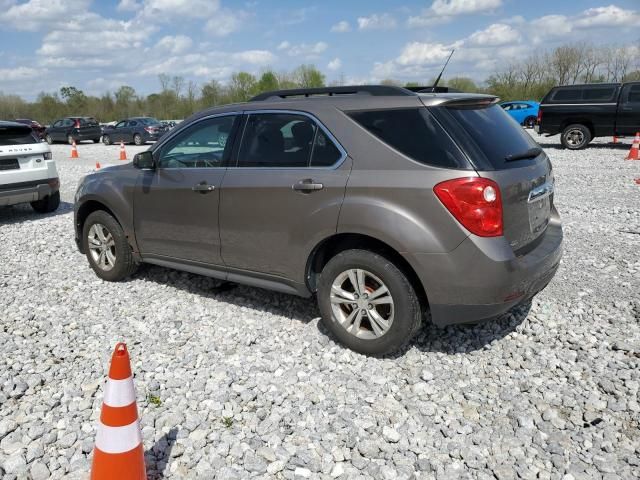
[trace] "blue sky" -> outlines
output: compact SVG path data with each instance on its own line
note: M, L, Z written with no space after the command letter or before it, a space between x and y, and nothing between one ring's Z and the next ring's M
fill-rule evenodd
M289 70L303 63L313 63L326 74L328 81L375 82L386 78L425 82L436 75L450 49L458 48L446 74L469 76L480 82L502 64L518 60L537 50L552 48L562 43L584 41L617 45L630 44L640 46L640 2L633 0L598 1L520 0L321 0L317 1L273 0L238 1L222 0L0 0L0 92L33 98L41 91L57 91L61 86L73 85L91 94L101 94L126 83L144 95L159 90L158 74L180 75L200 85L214 78L224 83L233 71L244 70L257 73L269 67L278 71Z

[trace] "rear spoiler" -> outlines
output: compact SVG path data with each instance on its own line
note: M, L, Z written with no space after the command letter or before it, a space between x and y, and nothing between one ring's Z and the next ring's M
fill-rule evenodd
M454 97L450 98L442 98L442 101L438 105L454 108L471 108L486 107L494 105L500 101L499 97L479 94L479 95L470 97L465 95L458 98Z

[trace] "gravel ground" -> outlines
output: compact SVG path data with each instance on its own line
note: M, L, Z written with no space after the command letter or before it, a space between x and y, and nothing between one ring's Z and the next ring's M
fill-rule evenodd
M118 163L118 147L80 144L80 160L69 160L69 146L53 146L63 186L63 207L54 215L36 215L27 207L0 208L0 363L0 478L86 478L111 350L118 340L126 341L131 352L150 479L339 478L409 479L414 478L635 479L640 477L640 184L640 162L624 162L627 146L617 147L601 142L582 152L561 151L556 138L540 140L554 162L557 182L556 202L565 226L565 252L562 265L553 282L527 306L480 326L439 329L427 325L408 350L393 358L375 359L356 354L332 342L318 322L318 310L312 301L241 286L227 291L214 280L146 265L129 282L114 284L100 281L74 247L71 204L78 179L96 163ZM127 147L130 156L140 148Z

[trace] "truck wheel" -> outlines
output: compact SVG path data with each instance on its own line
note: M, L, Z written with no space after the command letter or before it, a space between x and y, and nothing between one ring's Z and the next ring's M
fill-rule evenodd
M592 138L590 130L586 126L579 124L573 124L566 127L561 134L561 142L564 147L573 150L577 150L585 148L588 145Z
M523 127L531 129L534 128L536 121L536 117L530 116L525 119L523 123Z
M400 349L410 341L420 327L423 315L420 301L411 283L402 271L388 259L374 252L358 249L342 251L331 259L323 268L318 285L317 299L323 323L330 332L343 344L357 352L369 355L382 355L392 353Z
M38 213L50 213L54 211L59 207L60 203L60 195L59 190L49 195L42 199L30 203L31 207Z

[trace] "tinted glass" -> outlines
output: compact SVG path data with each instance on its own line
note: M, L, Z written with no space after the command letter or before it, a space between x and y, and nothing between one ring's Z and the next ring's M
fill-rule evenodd
M31 128L27 127L19 127L0 127L0 146L4 146L28 144L39 143L33 134Z
M89 117L79 118L79 122L81 126L97 126L98 124L97 120L95 118L91 117Z
M296 168L309 166L312 148L317 126L311 119L303 115L281 113L250 114L245 127L238 158L238 167L285 167Z
M159 168L205 168L220 167L229 154L231 146L230 136L237 116L222 116L201 121L184 130L171 140L163 147L159 156Z
M142 118L138 119L142 124L147 125L156 125L161 123L156 119L151 117L144 117L146 118Z
M128 124L128 126L132 127L137 126L138 122L136 121L129 121Z
M552 98L553 101L559 101L580 100L582 97L582 89L557 89Z
M612 99L615 91L615 87L598 87L594 88L585 88L583 91L583 100L600 100L604 101Z
M126 121L122 121L118 123L115 126L115 128L124 128L126 126L127 122Z
M322 129L317 129L312 151L311 162L311 167L327 167L335 165L342 157L342 153L325 133Z
M400 152L416 161L433 166L453 168L464 168L468 166L457 147L453 144L447 135L426 108L408 108L402 109L372 110L352 112L348 112L348 115L367 130L387 144ZM507 115L500 107L495 106L503 115Z
M63 122L63 126L67 127L76 125L75 124L75 123L72 119L68 118L70 119L65 119Z
M628 88L628 92L626 98L626 102L629 103L640 103L640 84L635 84L637 85L632 85Z
M495 169L515 168L524 166L526 161L505 162L505 158L509 155L522 153L538 145L512 118L497 105L480 108L444 108L443 112L450 116L463 131L457 128L460 143L464 144L470 137L476 149L485 157L489 165Z

